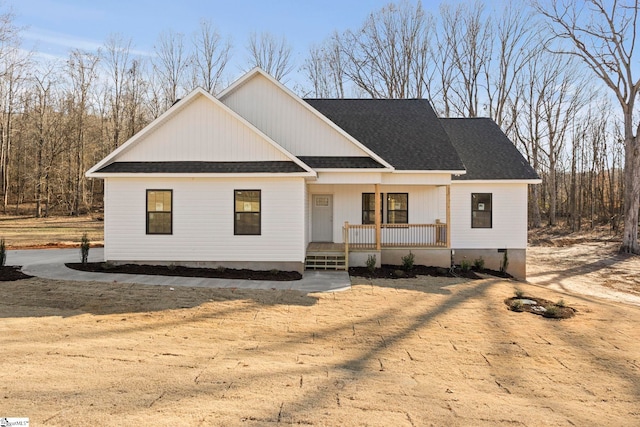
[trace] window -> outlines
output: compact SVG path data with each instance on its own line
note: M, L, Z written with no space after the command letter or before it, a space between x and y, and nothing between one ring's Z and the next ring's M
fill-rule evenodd
M492 228L492 193L472 193L472 228Z
M387 223L392 224L408 224L408 193L387 193Z
M234 235L261 235L261 190L235 190L235 205Z
M146 234L172 234L172 190L147 190L146 195L147 202L146 207L147 214L146 221Z
M375 193L362 193L362 224L375 224ZM381 198L380 214L381 222L383 217L383 212L382 193Z

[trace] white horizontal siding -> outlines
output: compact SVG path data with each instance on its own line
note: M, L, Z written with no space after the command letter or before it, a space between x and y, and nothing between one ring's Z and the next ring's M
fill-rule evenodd
M377 172L319 172L316 182L319 184L372 184L381 183L382 180L381 173Z
M345 220L352 224L362 224L362 193L371 193L375 191L374 185L321 185L314 184L307 186L310 194L333 194L334 218L333 242L343 242L342 231ZM438 187L432 186L380 186L380 191L384 194L383 207L386 212L386 193L408 193L409 214L409 222L415 224L433 224L438 218L444 223L446 219L446 193ZM313 217L309 222L309 227L312 225Z
M523 249L527 247L527 184L474 184L454 183L451 187L451 241L453 248L478 249L508 248ZM471 228L471 193L492 193L492 228Z
M448 185L451 181L451 173L386 173L382 175L382 184L395 185Z
M262 75L258 74L220 100L296 156L367 156L367 154L322 120Z
M162 178L108 178L105 188L105 256L106 260L161 261L286 261L303 262L305 253L304 237L305 215L304 196L305 186L303 178L269 179L227 179L193 178L168 179ZM261 236L234 236L234 193L236 189L261 189L262 212L261 219ZM146 235L146 193L147 189L173 189L173 235Z
M316 182L319 184L369 184L398 185L448 185L451 181L451 174L445 173L392 173L370 172L328 172L320 171Z
M290 160L261 136L219 105L204 96L199 96L170 119L164 122L118 157L116 161L233 161Z

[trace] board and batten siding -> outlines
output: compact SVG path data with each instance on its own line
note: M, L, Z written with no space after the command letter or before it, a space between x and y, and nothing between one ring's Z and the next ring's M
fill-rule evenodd
M468 183L454 182L451 186L451 244L453 249L498 249L502 248L525 249L527 245L527 184L517 183L512 184L508 183ZM473 193L492 193L492 228L471 228L472 215L471 211L472 203L471 198Z
M375 189L374 185L324 185L310 184L308 190L309 194L333 194L333 242L343 242L342 229L346 220L351 224L362 224L362 193L373 193ZM381 185L380 190L383 194L383 207L386 211L386 193L408 193L409 215L409 223L416 224L434 224L437 218L444 222L446 221L446 192L439 187L429 186L387 186ZM312 217L307 227L311 228ZM309 197L310 203L313 198Z
M257 74L246 82L222 98L221 101L296 156L369 156L365 152L350 141L308 109L262 75Z
M118 156L118 161L246 161L268 160L279 161L289 159L262 136L233 115L222 106L204 96L198 96L169 120L162 123L149 134Z
M305 183L303 178L233 178L106 178L105 183L105 261L225 261L304 262L306 246L304 241ZM146 193L148 189L173 190L173 235L146 235ZM261 235L234 235L234 190L261 190Z

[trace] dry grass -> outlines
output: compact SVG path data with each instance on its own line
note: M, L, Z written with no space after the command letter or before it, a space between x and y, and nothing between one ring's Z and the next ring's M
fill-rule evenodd
M90 216L74 217L61 217L41 218L18 216L0 216L0 237L6 240L7 249L19 249L49 247L72 247L79 246L82 235L87 234L93 246L103 245L104 236L103 231L103 222Z

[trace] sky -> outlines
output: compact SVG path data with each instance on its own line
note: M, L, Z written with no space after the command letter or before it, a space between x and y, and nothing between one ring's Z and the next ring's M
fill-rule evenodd
M233 62L227 71L231 78L240 76L246 67L247 58L245 48L249 33L267 31L277 36L285 36L293 48L294 63L301 66L311 45L323 41L335 30L357 29L371 12L378 10L392 0L126 0L3 0L3 10L10 8L15 16L14 22L23 29L23 49L38 51L40 56L67 57L71 48L94 51L112 34L120 34L126 39L131 38L133 51L140 54L152 55L154 44L162 31L169 30L186 34L188 40L197 29L202 19L210 20L222 36L230 36L234 46Z

